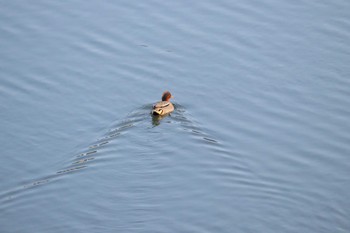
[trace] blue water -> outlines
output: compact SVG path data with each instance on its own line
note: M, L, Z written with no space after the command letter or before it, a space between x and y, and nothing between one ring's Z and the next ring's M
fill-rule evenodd
M337 232L350 232L350 159L350 67L350 1L344 1L216 1L103 1L26 2L16 1L0 1L0 130L0 232L239 232ZM174 96L175 112L162 119L153 118L149 113L153 103L159 100L164 90L170 90Z

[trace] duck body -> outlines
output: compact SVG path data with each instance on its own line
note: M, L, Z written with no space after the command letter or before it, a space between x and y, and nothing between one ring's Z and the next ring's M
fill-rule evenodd
M160 101L153 105L152 114L153 115L164 115L170 113L174 111L174 107L172 103L168 101Z
M152 115L161 116L168 114L174 111L174 107L173 104L169 101L172 97L170 93L170 92L167 91L163 93L162 97L162 101L160 101L154 104L151 113Z

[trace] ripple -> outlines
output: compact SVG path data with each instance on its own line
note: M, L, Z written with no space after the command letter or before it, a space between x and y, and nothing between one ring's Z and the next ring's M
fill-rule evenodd
M185 132L188 132L199 139L201 139L203 144L218 144L217 140L212 139L191 121L186 115L186 111L184 107L178 104L175 104L175 113L163 119L158 119L158 124L154 125L152 121L152 117L150 114L150 110L153 104L147 104L128 114L126 118L113 124L105 135L100 138L94 143L88 146L87 150L79 153L72 160L69 165L59 170L54 174L30 181L20 187L10 190L2 192L1 197L2 201L13 201L14 198L26 190L50 183L61 176L82 171L92 165L92 163L96 163L96 159L101 160L105 155L98 152L107 146L113 147L112 142L130 133L133 128L139 125L145 124L147 129L149 130L156 126L159 126L161 121L167 121L167 123L176 124L180 124ZM108 163L108 160L104 160L104 164ZM153 126L151 128L150 126L151 121Z
M344 232L349 228L346 195L348 191L349 164L347 157L349 149L349 58L349 4L346 0L332 3L307 1L290 2L280 1L251 2L205 1L190 3L183 1L151 1L145 2L130 1L116 4L112 2L38 2L34 4L21 4L12 1L0 7L1 56L0 63L2 109L0 116L3 123L1 130L3 188L0 194L1 224L5 229L14 231L58 229L62 231L130 231L219 232L298 232ZM176 93L175 112L163 119L150 116L150 102L165 86ZM135 110L123 117L131 109Z

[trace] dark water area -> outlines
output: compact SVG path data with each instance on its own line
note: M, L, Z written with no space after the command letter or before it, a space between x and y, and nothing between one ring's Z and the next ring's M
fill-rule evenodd
M0 115L1 125L0 142L2 146L0 161L0 232L270 232L350 232L350 159L350 41L350 1L214 1L126 1L78 1L46 2L0 1ZM159 100L164 90L170 90L174 96L175 111L166 117L156 118L149 114L153 103Z

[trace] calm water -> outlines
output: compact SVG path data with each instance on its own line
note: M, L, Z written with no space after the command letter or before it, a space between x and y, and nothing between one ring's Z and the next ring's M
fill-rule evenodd
M28 2L15 1L0 1L0 118L1 122L0 193L0 232L192 232L326 232L350 232L350 41L350 2L345 0L325 1L242 1L184 1L42 1ZM154 119L148 114L153 103L159 100L163 90L170 90L175 97L176 112L162 119Z

